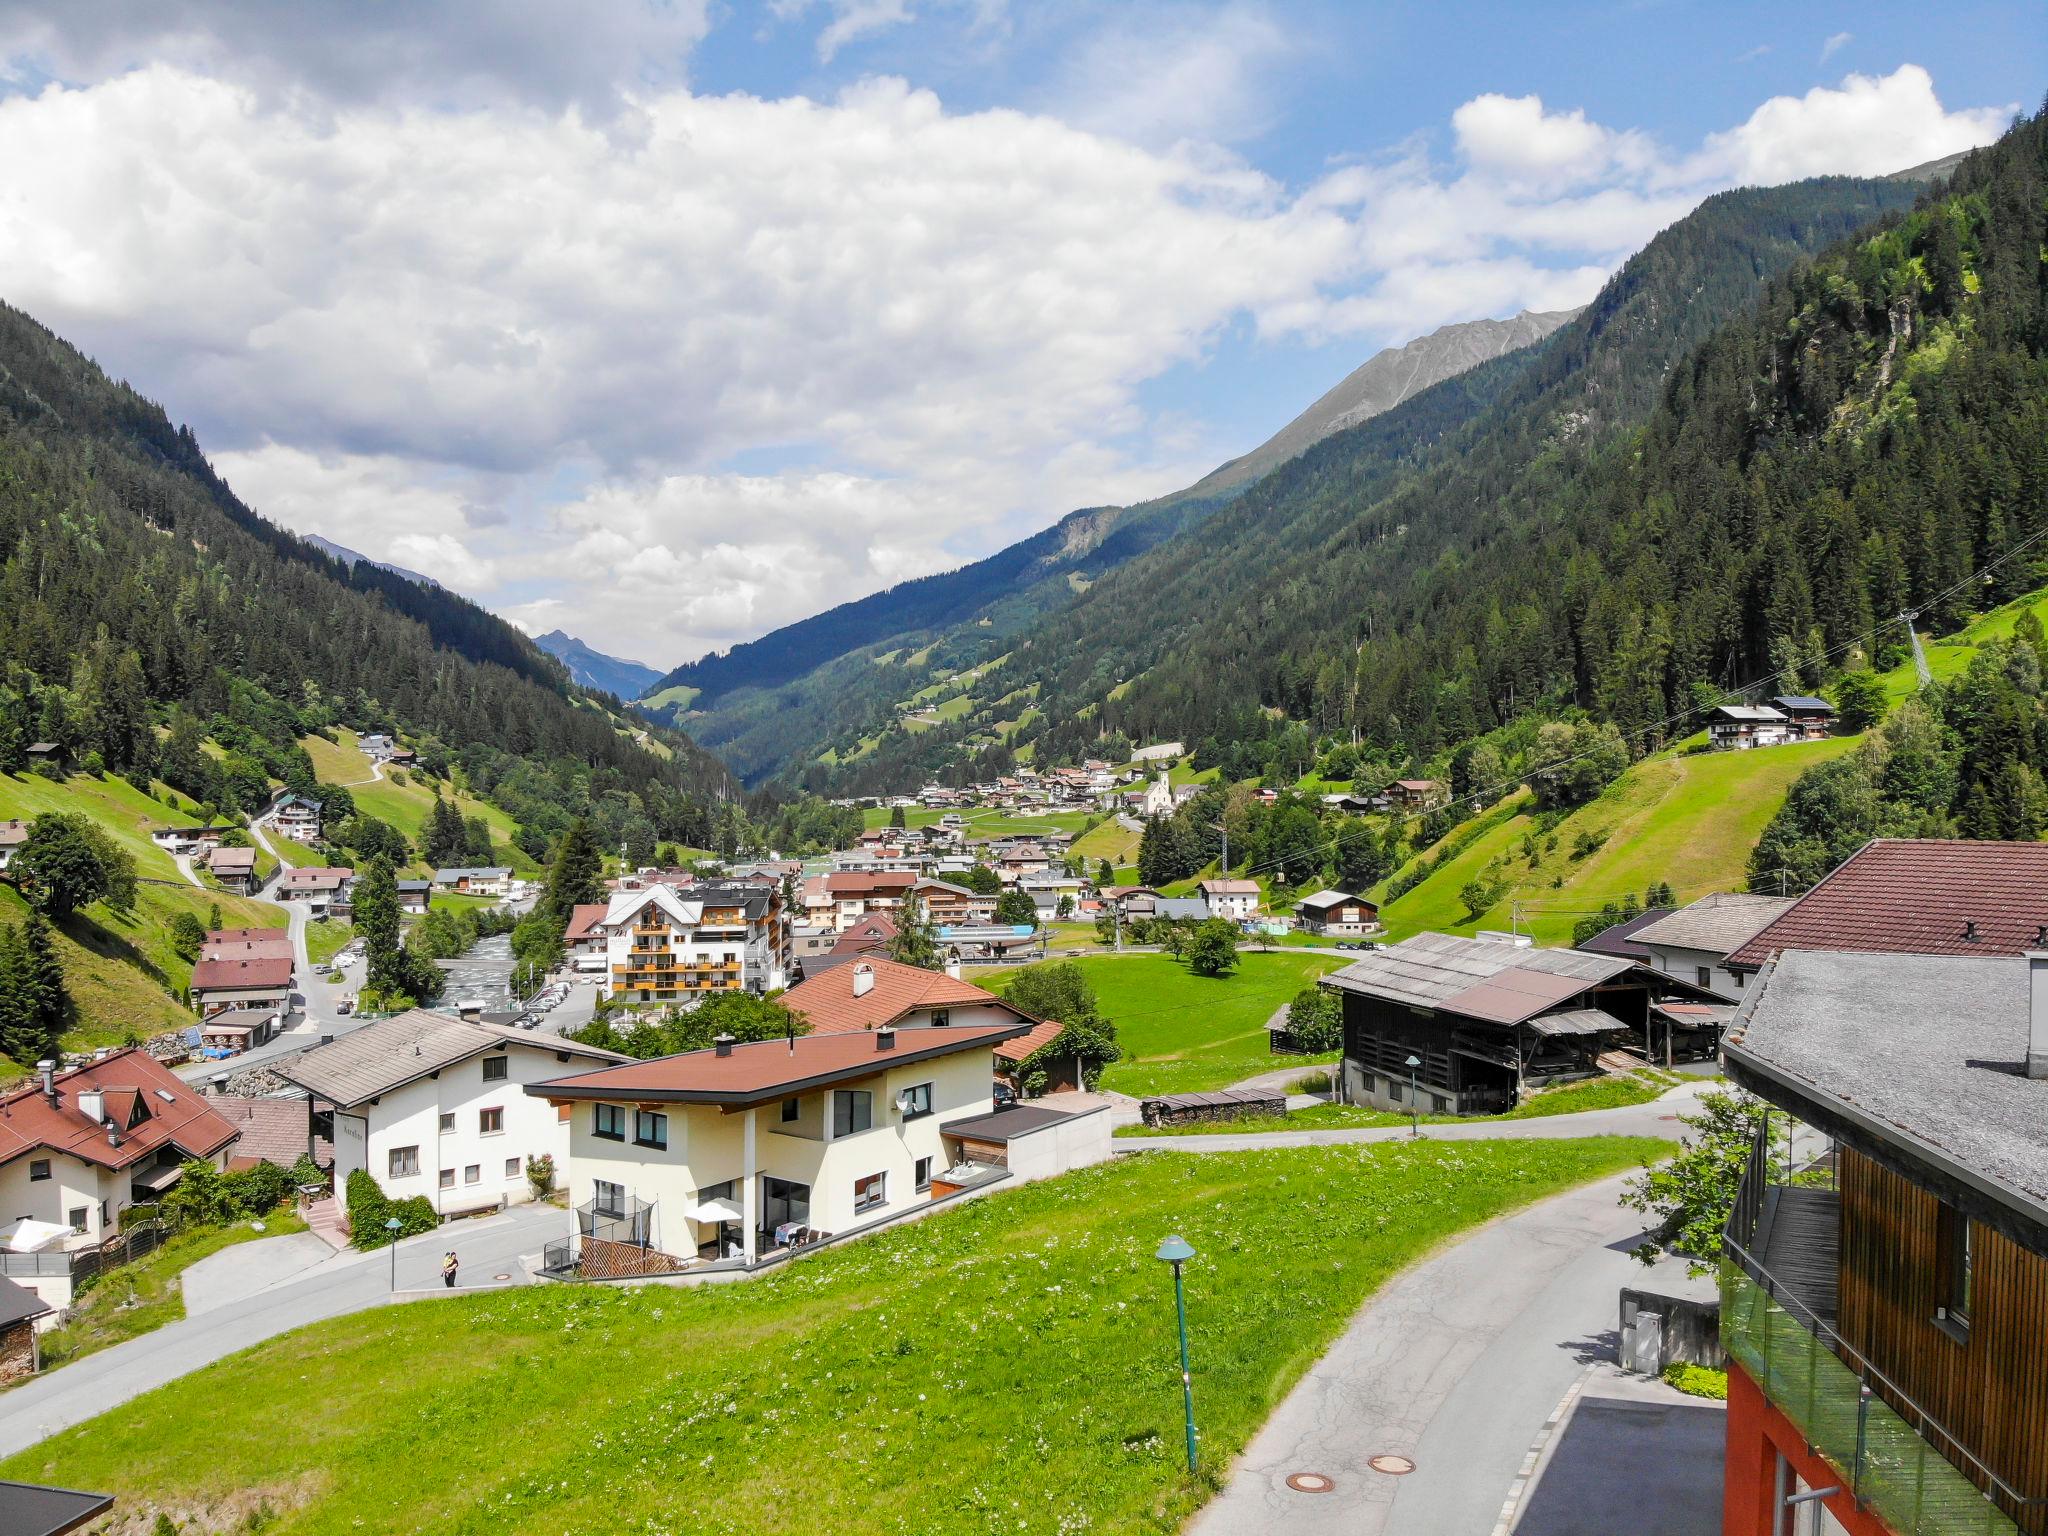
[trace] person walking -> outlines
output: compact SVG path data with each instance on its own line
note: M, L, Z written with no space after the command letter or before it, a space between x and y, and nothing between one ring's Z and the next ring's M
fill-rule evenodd
M459 1266L457 1255L453 1250L446 1252L441 1269L444 1286L451 1289L456 1286Z

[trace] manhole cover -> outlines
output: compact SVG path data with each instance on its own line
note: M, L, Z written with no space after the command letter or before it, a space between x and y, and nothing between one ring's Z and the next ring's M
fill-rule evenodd
M1305 1493L1318 1494L1333 1492L1335 1482L1325 1475L1309 1472L1292 1474L1285 1479L1286 1485L1293 1490Z
M1390 1475L1406 1475L1415 1471L1415 1464L1410 1458L1395 1454L1381 1454L1370 1458L1368 1464L1373 1470Z

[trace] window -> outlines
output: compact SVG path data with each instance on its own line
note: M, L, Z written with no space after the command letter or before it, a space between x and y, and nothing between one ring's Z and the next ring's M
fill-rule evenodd
M618 1141L624 1141L624 1109L621 1105L600 1103L593 1107L593 1135L600 1138Z
M1695 968L1696 984L1702 988L1711 988L1711 971L1709 967L1700 966Z
M416 1145L389 1149L388 1158L388 1176L394 1178L417 1176L420 1172L419 1149Z
M658 1149L666 1149L668 1142L667 1132L668 1120L667 1114L638 1109L635 1113L634 1128L634 1141L636 1145Z
M937 1008L931 1011L931 1027L947 1027L950 1023L950 1009L944 1008Z
M866 1131L872 1127L872 1094L865 1090L838 1090L833 1094L833 1136L839 1137Z
M1744 986L1746 978L1745 973L1738 971L1730 972L1735 990L1742 990Z
M790 1098L782 1101L781 1108L780 1121L785 1124L793 1123L799 1120L801 1111L801 1098Z
M439 1115L439 1131L443 1134L454 1134L456 1117L453 1112L444 1112Z
M509 1080L509 1057L500 1056L493 1058L485 1058L482 1063L482 1080L486 1082Z
M74 1233L83 1234L89 1230L90 1218L90 1206L73 1207L68 1211L69 1225Z
M1944 1203L1938 1207L1937 1228L1937 1255L1940 1304L1936 1314L1937 1322L1946 1325L1946 1330L1959 1339L1967 1336L1972 1314L1974 1273L1973 1232L1970 1219L1952 1205Z
M876 1173L856 1180L854 1188L854 1211L858 1213L877 1208L887 1203L886 1196L886 1173Z
M503 1123L503 1107L490 1107L479 1110L479 1133L483 1135L501 1134L504 1128Z
M46 1181L52 1177L52 1164L50 1159L39 1159L30 1161L30 1175L31 1181Z
M593 1184L592 1206L595 1214L618 1219L625 1214L625 1192L622 1185L604 1180L596 1180Z
M915 1175L915 1186L918 1191L924 1191L929 1189L931 1182L933 1158L924 1157L916 1160L914 1169Z
M927 1116L932 1112L932 1083L926 1082L909 1087L901 1092L898 1100L903 1119L907 1121Z
M464 1184L475 1184L481 1181L481 1165L466 1165L464 1172Z
M522 1172L521 1159L516 1156L505 1159L505 1179L512 1180L519 1178Z
M455 1187L456 1177L454 1168L444 1168L439 1171L438 1182L441 1189L451 1189Z

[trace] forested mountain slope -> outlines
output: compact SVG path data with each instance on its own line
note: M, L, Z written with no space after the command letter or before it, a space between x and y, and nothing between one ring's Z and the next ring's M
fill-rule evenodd
M1644 418L1668 408L1686 357L1755 304L1764 281L1922 196L1914 182L1822 178L1714 196L1631 258L1578 318L1548 338L1478 410L1433 440L1418 440L1414 422L1442 416L1442 396L1469 393L1489 368L1439 386L1284 465L1194 530L1128 563L1015 639L987 691L1030 696L1039 717L996 749L968 728L936 729L885 742L835 781L877 787L959 764L965 748L982 771L1029 742L1041 763L1085 756L1100 733L1237 743L1269 736L1282 716L1317 732L1350 730L1418 755L1478 733L1536 702L1594 702L1592 680L1612 680L1622 630L1645 634L1659 605L1621 587L1615 573L1663 548L1617 520ZM1712 655L1666 655L1676 694L1754 654L1746 646ZM1682 575L1669 570L1664 608L1673 608Z
M1005 639L1045 612L1063 607L1101 575L1198 523L1253 482L1334 431L1366 421L1440 382L1516 355L1462 391L1448 391L1409 421L1418 442L1462 424L1527 359L1520 351L1555 330L1571 312L1454 324L1372 357L1258 448L1225 464L1189 488L1146 503L1076 510L1053 527L963 568L898 585L676 669L646 690L641 710L658 719L689 723L693 733L751 778L803 763L836 737L842 747L885 724L894 707L911 694L1003 653ZM868 664L894 651L917 658L892 672Z

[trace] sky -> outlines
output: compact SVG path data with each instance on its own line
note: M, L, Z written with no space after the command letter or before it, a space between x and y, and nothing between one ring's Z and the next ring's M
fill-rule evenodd
M555 628L664 669L887 586L988 554L1075 509L1167 494L1262 440L1373 352L1452 322L1583 304L1624 258L1714 190L1829 173L1883 174L1988 141L2042 98L2048 10L2030 3L1925 5L1716 3L1382 4L1012 0L446 0L409 5L279 0L0 0L0 293L189 423L237 494L267 518L432 575L535 633Z

